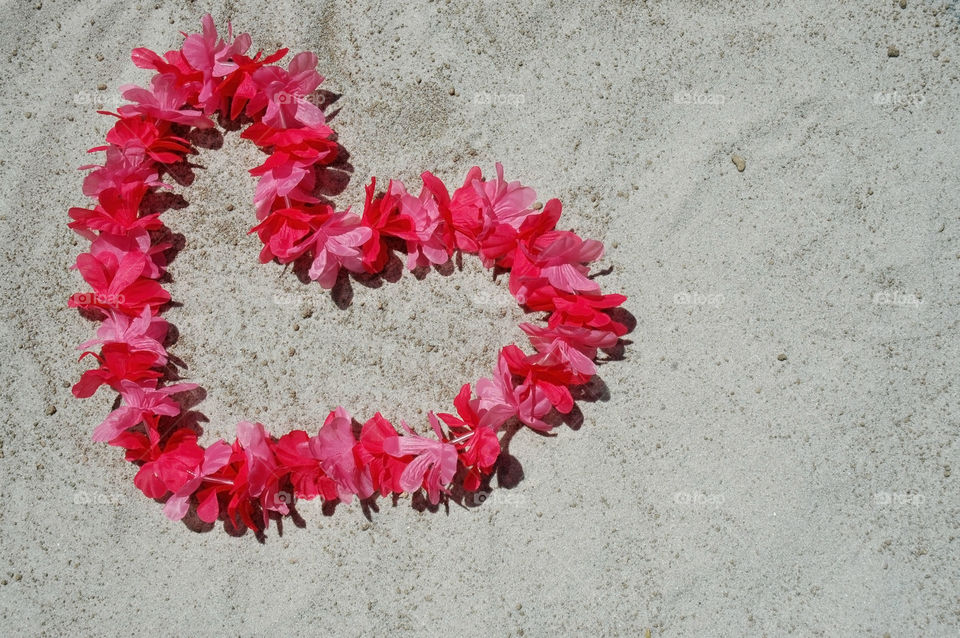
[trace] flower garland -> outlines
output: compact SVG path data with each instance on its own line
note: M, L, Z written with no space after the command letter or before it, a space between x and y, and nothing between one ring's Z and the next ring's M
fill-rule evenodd
M297 53L286 68L274 65L288 50L249 56L250 35L221 37L206 14L201 33L186 35L182 48L159 55L143 47L132 50L135 65L156 71L149 88L121 87L128 103L118 108L105 145L90 150L106 153L104 164L91 166L82 186L84 194L98 201L92 209L71 208L69 227L90 241L90 250L79 255L74 266L93 290L72 295L68 304L101 321L96 338L79 346L99 366L84 372L72 391L77 398L91 397L103 384L118 392L122 401L93 432L93 440L124 448L127 460L140 466L133 482L148 498L165 499L164 512L172 520L182 519L192 507L207 524L222 519L261 533L272 516L289 515L295 499L341 500L424 491L434 505L455 481L465 492L477 491L501 455L498 431L514 419L538 431L550 430L549 412L569 413L574 404L570 388L587 383L594 374L598 349L614 347L628 329L607 312L626 301L623 295L603 295L585 265L601 257L603 244L557 228L562 204L554 198L538 209L533 189L506 180L498 163L495 178L485 180L476 166L453 194L432 173L424 172L419 196L394 180L378 195L374 178L367 187L362 215L337 211L314 195L318 175L338 157L338 146L321 109L306 99L322 82L315 53ZM428 414L435 438L416 434L404 421L399 431L377 412L355 435L351 417L341 406L331 412L315 436L299 429L275 438L259 423L239 422L235 440L201 446L196 432L176 419L182 409L173 396L199 387L191 383L165 384L167 322L159 315L171 298L159 281L166 269L164 224L147 205L147 194L169 186L161 178L196 151L189 134L214 126L211 117L250 124L241 134L267 153L266 161L249 172L259 178L254 198L261 262L309 260L309 277L329 290L343 268L352 273L378 273L385 267L394 246L405 244L408 269L445 264L457 252L478 254L485 267L509 270L509 290L525 310L550 313L545 325L521 324L536 352L527 354L514 344L501 349L493 375L463 386L453 402L457 414Z

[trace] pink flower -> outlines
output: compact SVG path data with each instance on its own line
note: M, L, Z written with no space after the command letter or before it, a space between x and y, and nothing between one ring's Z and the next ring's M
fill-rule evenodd
M392 493L399 494L404 491L400 481L403 471L414 457L412 455L396 457L390 455L384 450L385 441L399 437L397 430L378 412L364 424L361 433L359 445L354 448L358 461L369 470L373 484L374 490L385 496Z
M626 301L626 297L618 294L602 295L572 295L564 293L560 293L547 299L543 303L531 306L532 310L552 312L547 323L551 327L556 327L561 325L586 327L595 330L611 333L619 337L627 333L627 326L614 320L606 311L619 306Z
M306 99L322 82L323 78L315 69L318 59L314 53L304 52L298 54L291 60L288 70L277 66L266 66L254 72L251 78L260 90L249 102L247 110L248 114L254 114L265 108L264 113L260 119L267 125L277 128L287 128L310 127L324 124L325 117L322 111Z
M169 187L160 181L156 163L145 155L139 149L125 150L112 145L106 148L106 158L103 165L89 165L81 166L79 170L97 169L89 173L84 180L82 190L83 194L92 197L98 197L100 193L107 189L113 188L121 192L131 188L139 188L142 184L151 187Z
M313 261L309 270L310 278L319 282L323 288L330 289L335 285L340 268L343 267L352 272L363 272L362 253L362 246L371 238L372 232L370 228L361 225L359 217L345 211L331 214L304 243L313 250Z
M286 500L279 497L280 481L286 473L280 469L274 455L269 437L262 424L243 421L237 424L237 441L242 448L246 457L247 479L247 489L250 497L259 499L264 518L264 527L268 523L268 511L275 511L285 515L290 512Z
M480 420L480 425L497 428L509 419L515 416L531 428L542 431L548 430L552 427L541 419L551 408L550 400L545 394L536 392L529 383L524 382L519 385L514 385L513 376L503 351L501 351L493 378L482 378L476 382L476 391L479 398L479 407L487 411Z
M483 476L489 474L497 460L501 451L501 447L494 428L480 425L482 413L477 410L478 400L470 400L471 389L469 384L464 384L453 403L458 413L458 417L445 413L436 415L444 421L454 434L460 461L467 471L463 485L465 491L474 491L479 488Z
M529 245L521 244L515 254L509 288L519 303L523 304L539 289L549 285L559 292L595 294L600 292L599 284L587 277L589 270L584 264L598 259L603 254L603 244L595 240L583 240L571 231L553 231L544 233L532 241Z
M391 194L399 197L400 214L409 217L413 222L415 239L406 239L407 251L407 266L409 270L432 264L440 265L448 261L453 249L452 245L447 244L446 222L442 219L439 201L435 192L425 182L419 197L414 197L407 192L403 184L397 181L390 182Z
M120 382L120 394L124 403L115 410L93 431L93 442L109 442L115 440L118 435L142 422L147 415L177 416L180 412L180 406L169 398L170 395L196 388L197 384L187 383L170 385L158 389L153 385L142 385L126 380Z
M462 187L454 192L450 207L456 235L457 247L467 252L478 253L483 240L501 224L518 229L526 217L535 212L530 208L536 198L536 192L531 188L522 186L519 182L506 183L502 165L498 162L496 166L497 178L483 182L480 169L476 167L471 168Z
M106 188L98 193L98 203L93 210L74 207L69 209L69 215L74 221L67 225L82 235L92 238L90 233L84 232L93 230L122 235L132 230L155 230L163 227L158 213L144 216L139 216L139 208L143 197L148 190L148 185L136 182L127 182L120 189L113 187Z
M339 150L336 142L332 138L334 131L325 125L292 129L276 129L262 123L254 123L242 132L241 137L252 141L262 149L272 149L271 155L265 163L257 168L268 169L295 159L307 164L324 165L332 163L337 157Z
M202 86L199 92L198 99L207 114L213 113L220 105L218 100L213 98L220 81L218 78L228 74L236 68L236 64L231 62L233 57L244 55L251 45L252 40L249 34L241 34L231 44L232 30L228 22L228 37L226 42L220 38L210 14L206 14L202 19L202 33L187 35L181 49L183 57L192 67L203 74Z
M147 257L141 276L151 280L160 278L166 265L166 261L163 252L170 248L170 244L166 242L154 242L151 238L149 232L141 228L129 230L123 234L114 234L102 231L91 240L90 252L95 258L105 253L110 253L119 261L128 253L141 253Z
M363 264L368 273L379 273L386 265L389 259L390 251L386 241L388 237L395 237L409 241L417 239L413 220L400 212L400 200L396 193L398 189L391 180L384 195L375 195L376 187L376 178L372 176L370 184L366 188L366 194L362 218L362 224L371 230L371 235L363 247Z
M315 177L312 163L300 161L292 161L282 164L266 163L262 166L249 171L252 175L260 177L255 191L254 200L258 220L264 220L273 208L278 198L283 198L283 208L292 208L292 201L304 203L317 203L321 201L312 195L315 183Z
M180 466L183 482L177 487L173 487L167 478L166 485L173 493L164 505L164 513L170 520L181 520L188 511L190 498L201 486L204 480L224 467L230 459L232 452L231 446L224 441L219 440L203 450L199 460L194 453L186 458L176 457L170 460ZM219 505L216 491L210 490L198 502L197 515L206 522L214 522L219 514Z
M97 345L112 343L125 344L131 351L144 351L154 354L154 360L162 365L166 362L167 354L162 344L167 333L168 325L166 320L153 314L147 306L137 318L112 310L107 310L105 319L98 329L96 338L83 343L77 348L85 350Z
M273 446L275 455L278 461L289 473L289 478L297 498L311 499L319 495L325 500L330 501L338 499L337 484L325 474L321 464L321 459L316 453L318 446L312 445L311 440L307 433L301 430L294 430L282 436Z
M156 380L163 376L159 369L166 360L166 353L161 356L155 352L147 350L135 351L126 343L111 343L103 346L100 354L85 351L80 357L80 361L89 355L93 357L100 363L100 367L85 371L78 382L72 387L72 392L76 398L86 398L92 396L100 386L106 384L119 391L122 382L126 380L141 384Z
M78 293L71 296L68 303L69 307L76 307L88 309L97 309L101 312L111 308L132 315L140 315L145 307L149 307L155 313L158 308L170 300L170 295L156 281L141 277L142 273L147 269L147 256L138 252L128 253L119 259L112 251L97 254L83 253L77 257L76 267L87 282L94 289L93 293Z
M134 483L148 498L160 499L172 489L177 489L187 479L189 471L203 458L203 450L198 446L196 433L187 429L180 429L172 434L161 450L159 443L159 435L150 429L151 444L148 450L149 460L141 466L134 479ZM174 487L168 487L172 483Z
M135 103L118 107L118 113L124 117L142 115L165 121L203 129L214 127L213 123L200 111L185 107L188 103L192 91L178 84L178 78L172 74L160 74L153 77L150 90L134 85L126 85L121 87L123 98Z
M350 503L354 494L358 495L361 499L366 498L373 494L373 484L368 469L358 464L353 450L357 442L352 431L351 417L341 406L329 414L318 434L311 442L314 454L321 459L321 465L325 473L336 482L340 499L346 503Z
M399 480L400 487L407 492L414 492L422 487L426 489L430 503L435 504L439 502L440 494L452 480L457 470L457 451L455 446L445 442L436 417L431 413L430 417L431 425L440 440L431 440L415 434L404 421L400 423L408 435L387 438L383 439L383 449L387 454L399 458L414 456L402 473Z
M143 162L148 158L156 163L169 164L180 162L187 154L194 152L191 143L184 138L170 134L171 123L159 121L141 116L133 117L123 117L116 113L102 112L119 118L105 138L109 144L121 149L126 156L133 158L139 156ZM106 151L110 146L91 147L88 152Z
M616 334L607 331L587 329L583 327L562 325L543 327L524 322L519 327L530 336L531 345L547 360L563 364L575 372L592 376L597 371L593 360L597 354L598 348L608 348L616 345L618 338Z
M264 245L259 258L262 264L276 258L282 263L290 263L299 257L306 250L299 244L313 232L313 227L322 219L329 217L333 208L323 205L313 207L275 209L260 224L252 228L249 232L256 232Z

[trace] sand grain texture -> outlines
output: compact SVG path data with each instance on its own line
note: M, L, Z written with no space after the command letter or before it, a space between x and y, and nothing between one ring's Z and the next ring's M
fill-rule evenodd
M957 362L960 106L957 8L930 2L898 2L704 3L428 2L284 3L68 2L4 2L0 36L0 233L3 365L0 369L0 635L287 635L611 635L694 636L955 636L960 633ZM342 95L333 123L356 171L340 203L359 205L368 175L412 181L427 168L455 187L472 164L504 163L508 174L565 203L563 225L607 243L603 290L627 293L637 324L624 360L600 367L609 396L580 404L584 424L547 439L523 430L510 443L524 478L478 507L421 512L383 499L369 522L356 504L326 516L318 505L302 505L306 528L269 529L265 543L170 523L132 484L133 469L114 448L89 442L90 432L112 406L113 392L78 402L68 390L84 368L73 351L95 328L64 305L81 280L69 267L85 243L66 229L68 207L85 204L77 170L111 125L95 108L115 108L119 86L149 78L129 61L130 48L171 49L207 10L252 35L256 47L317 51L326 88ZM221 151L204 151L188 207L164 218L188 243L171 267L176 308L167 313L182 335L172 352L190 365L185 375L206 387L206 437L229 435L238 419L259 419L277 433L298 426L313 431L337 403L364 420L377 410L424 426L426 410L447 410L460 385L488 373L498 347L518 338L521 312L473 260L452 276L403 277L376 290L355 285L348 309L276 265L257 265L258 241L249 235L256 150L229 134Z

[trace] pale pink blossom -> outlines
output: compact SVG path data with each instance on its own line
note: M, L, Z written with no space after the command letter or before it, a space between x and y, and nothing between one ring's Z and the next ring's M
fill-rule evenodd
M175 384L157 389L148 385L142 386L134 382L122 380L120 392L123 402L120 407L112 411L102 423L94 430L92 440L96 442L109 442L128 429L138 425L146 415L177 416L180 412L180 405L170 399L170 395L196 388L196 384L189 383Z

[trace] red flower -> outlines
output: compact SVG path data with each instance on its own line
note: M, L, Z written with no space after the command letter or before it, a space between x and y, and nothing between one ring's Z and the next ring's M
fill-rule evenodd
M157 213L143 216L139 216L139 208L143 197L148 190L148 186L141 182L125 183L121 188L109 187L99 192L97 205L92 209L73 207L69 209L69 215L74 221L67 226L83 235L88 236L84 231L99 231L121 235L133 230L154 230L164 227Z
M69 307L77 307L87 309L101 309L113 308L129 315L139 316L145 307L150 307L155 315L158 309L170 300L170 294L154 280L140 277L147 267L148 257L141 252L129 252L120 259L113 252L103 252L96 255L82 253L77 257L76 267L87 282L93 288L93 292L73 294L68 303Z
M322 459L314 454L314 448L311 444L311 439L305 431L295 430L281 437L274 445L274 452L279 463L287 470L296 498L311 499L319 495L326 501L331 501L338 498L336 483L326 475L322 467Z
M147 350L134 350L128 343L109 343L103 346L99 355L91 351L85 352L80 356L80 360L89 355L94 357L100 364L99 368L87 370L73 387L71 392L78 398L86 398L93 395L101 385L106 384L119 392L123 380L140 383L148 379L160 379L162 372L153 368L164 363L155 352Z
M369 468L375 490L383 496L393 493L403 493L400 483L400 478L405 468L414 457L410 455L399 458L388 454L384 451L384 442L388 439L395 438L399 436L396 430L378 411L374 417L367 421L362 428L359 442L355 449L355 453L359 462Z
M333 213L333 208L326 205L317 206L298 208L285 208L274 210L258 225L252 228L249 232L256 232L264 245L259 256L261 263L267 263L276 257L282 263L291 263L310 247L303 241Z
M471 391L470 384L464 384L454 402L459 418L447 413L441 413L436 416L444 421L453 433L454 438L452 442L457 446L460 463L468 470L463 485L465 491L477 491L484 476L490 473L501 452L500 442L493 427L480 425L480 416L475 409L474 402L470 401Z
M393 193L395 189L388 187L387 192L375 197L376 178L372 177L371 182L366 188L366 195L361 224L370 228L372 232L370 239L363 246L363 264L369 273L379 273L385 266L389 258L389 251L385 241L386 237L395 237L413 241L417 239L415 224L411 218L400 213L400 197Z

